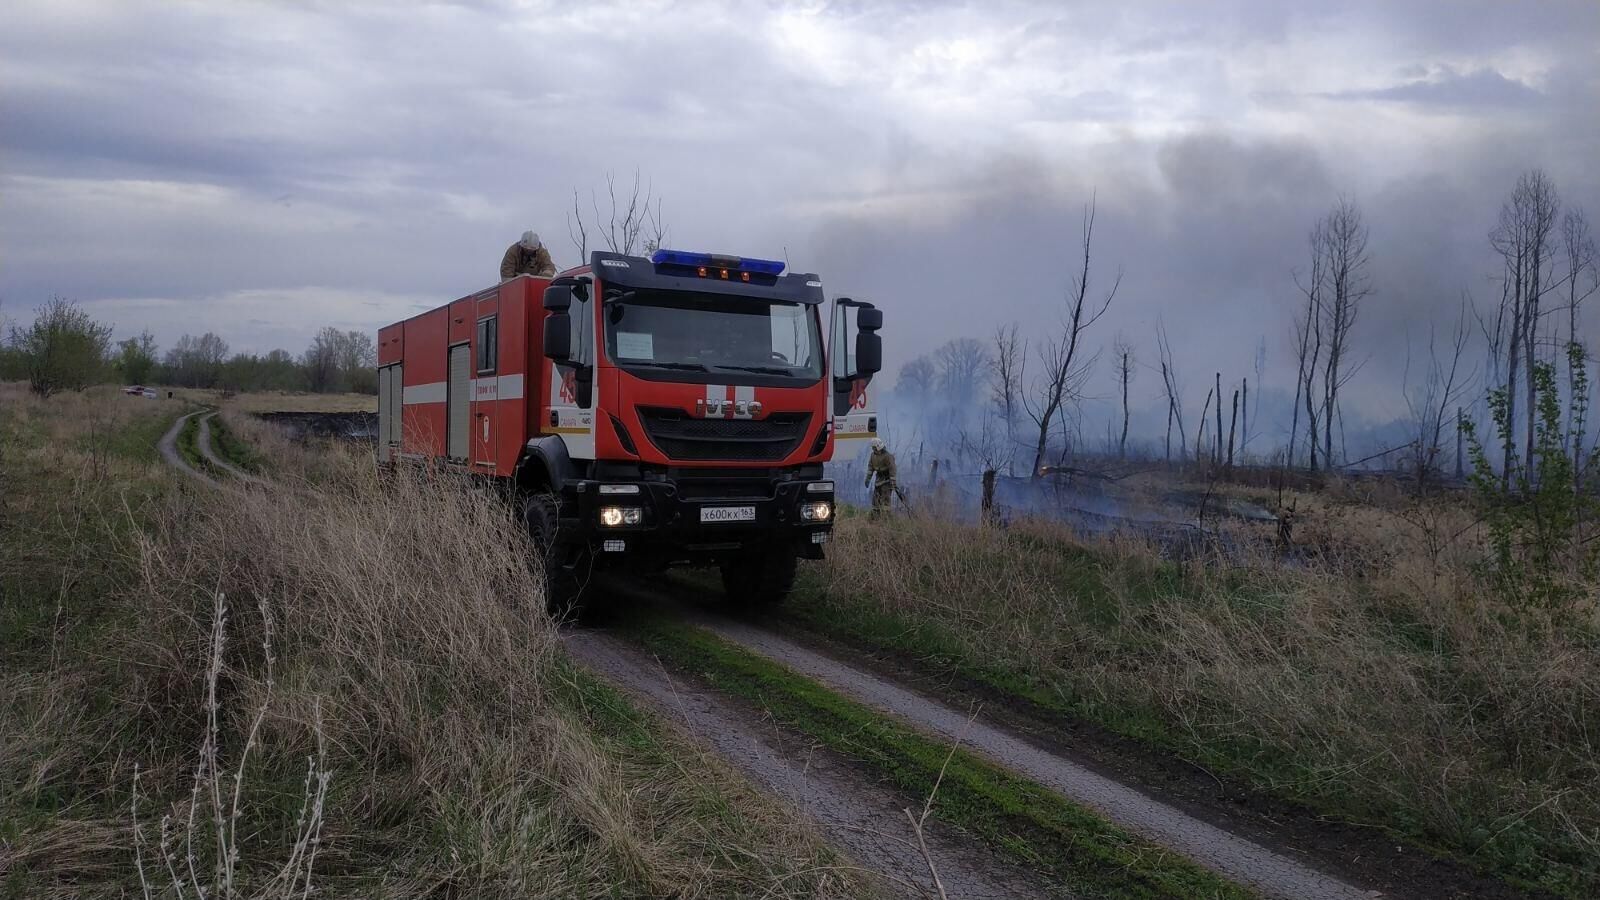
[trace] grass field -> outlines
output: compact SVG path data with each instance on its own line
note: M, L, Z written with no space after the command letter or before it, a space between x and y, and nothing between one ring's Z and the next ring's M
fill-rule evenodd
M544 611L522 535L493 497L444 479L381 486L365 457L265 440L262 463L289 486L276 491L216 491L180 479L154 459L154 441L186 407L99 390L38 400L16 385L0 385L0 868L0 897L102 897L182 895L295 896L419 896L860 896L863 888L807 827L612 690L567 662Z
M1481 549L1469 537L1447 542L1467 513L1459 508L1390 508L1352 496L1304 497L1305 531L1331 551L1290 566L1268 553L1173 564L1140 540L1082 541L1061 526L1021 521L1006 529L969 527L934 518L842 519L826 563L805 569L789 614L808 627L864 645L893 649L931 671L950 672L1074 719L1095 724L1345 821L1381 828L1518 882L1581 898L1600 892L1600 642L1591 608L1574 617L1506 607L1477 575Z
M353 393L331 394L278 391L251 392L237 394L209 389L183 388L159 388L163 393L171 389L177 398L197 404L250 413L281 412L317 412L322 413L377 412L377 399L375 395Z

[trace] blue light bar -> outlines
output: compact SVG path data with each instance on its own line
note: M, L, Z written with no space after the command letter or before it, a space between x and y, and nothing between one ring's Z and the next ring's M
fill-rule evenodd
M776 276L783 272L785 265L782 261L719 256L706 253L663 249L659 249L652 255L651 262L657 265L668 264L695 267L712 267L727 268Z

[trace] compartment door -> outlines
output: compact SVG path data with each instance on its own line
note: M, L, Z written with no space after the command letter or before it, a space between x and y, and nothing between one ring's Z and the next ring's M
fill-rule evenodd
M448 353L447 412L447 455L453 459L464 460L468 458L471 415L471 348L469 343L462 343L450 347Z

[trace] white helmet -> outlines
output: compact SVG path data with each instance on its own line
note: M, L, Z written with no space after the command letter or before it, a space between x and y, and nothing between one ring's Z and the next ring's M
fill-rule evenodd
M872 439L870 444L872 449L876 451L885 449L886 444L882 438L876 437Z
M539 249L542 245L539 237L536 232L529 230L523 233L521 238L520 243L524 248L531 251Z

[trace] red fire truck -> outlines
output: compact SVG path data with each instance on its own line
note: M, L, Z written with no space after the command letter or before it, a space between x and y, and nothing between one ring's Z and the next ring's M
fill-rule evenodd
M553 278L521 276L379 330L379 463L427 462L490 479L514 500L544 561L550 599L556 606L577 602L595 568L658 571L672 565L718 565L731 600L755 603L779 602L793 583L797 558L821 558L834 518L834 486L823 473L837 443L876 436L869 384L881 365L881 311L865 302L838 297L831 303L827 347L822 332L823 290L815 274L784 274L783 262L661 249L650 258L603 252Z

